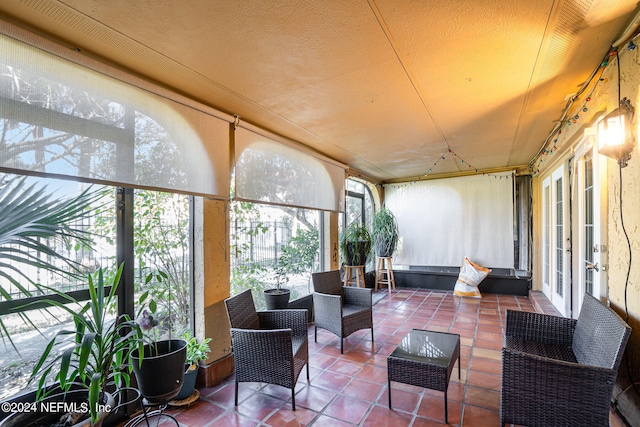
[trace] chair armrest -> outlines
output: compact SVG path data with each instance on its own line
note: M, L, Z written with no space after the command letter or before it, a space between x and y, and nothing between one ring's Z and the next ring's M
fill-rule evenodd
M326 294L317 292L313 292L313 301L314 319L316 324L323 324L323 321L335 322L337 318L339 322L342 317L342 296L338 295Z
M533 341L570 347L572 343L576 320L562 317L529 312L517 311L506 309L506 321L505 336L513 337Z
M345 304L354 305L365 307L372 307L372 290L367 288L347 287L343 287L344 302Z
M574 362L556 360L511 349L502 348L501 414L502 418L507 420L507 424L532 425L608 425L610 400L615 382L616 374L615 370L585 365ZM558 410L549 407L557 403Z
M307 337L307 309L283 309L281 310L271 310L261 311L257 313L259 319L261 330L288 329L292 329L293 336L300 337L300 336Z
M506 392L520 390L524 390L546 401L553 401L554 396L566 402L568 398L582 401L595 394L601 394L605 397L604 401L608 402L618 373L614 370L544 357L510 349L502 348L502 386Z
M231 334L234 357L237 363L254 363L254 360L268 359L269 360L290 360L292 357L292 329L263 330L255 330L231 328Z

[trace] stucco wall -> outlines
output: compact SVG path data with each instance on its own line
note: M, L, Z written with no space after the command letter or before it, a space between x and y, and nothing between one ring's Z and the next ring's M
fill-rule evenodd
M640 104L639 90L640 86L640 48L632 51L624 50L620 55L620 92L622 97L628 97L636 109L634 120L634 134L636 138L636 144L627 168L620 169L614 160L608 162L608 218L609 270L608 274L609 296L612 307L626 320L633 329L627 351L629 370L634 381L640 381L640 194L640 151L638 147L638 108ZM620 407L627 420L633 425L640 426L640 398L634 390L629 390L621 396ZM606 75L608 81L599 92L597 96L617 102L617 75L616 64L612 64ZM623 365L621 376L626 375L627 361L623 360ZM627 242L627 235L631 248L631 253Z
M624 45L620 51L620 96L629 98L636 109L633 126L636 142L629 165L621 170L614 159L607 160L606 176L607 186L607 237L608 255L607 278L608 285L607 294L611 306L623 319L627 319L633 330L620 371L614 397L629 384L628 371L634 381L640 382L640 150L638 146L638 110L640 106L640 47L630 51ZM539 170L534 180L534 286L540 290L540 282L542 258L541 243L541 194L542 180L564 160L568 158L587 128L591 127L602 116L618 106L618 60L614 57L605 69L592 93L590 88L576 104L580 109L575 110L570 116L577 114L581 116L570 126L563 125L562 132L551 139L557 138L555 153L544 155L542 163L537 163ZM621 393L617 401L620 412L632 426L640 426L640 395L632 388ZM623 221L630 242L631 254L623 228ZM620 181L620 170L622 174L622 185ZM587 111L581 109L585 104Z

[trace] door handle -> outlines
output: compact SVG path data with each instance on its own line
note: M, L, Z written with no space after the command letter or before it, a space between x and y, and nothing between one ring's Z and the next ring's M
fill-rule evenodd
M593 264L593 263L586 261L586 268L589 270L594 270L597 272L599 272L599 267L598 263Z

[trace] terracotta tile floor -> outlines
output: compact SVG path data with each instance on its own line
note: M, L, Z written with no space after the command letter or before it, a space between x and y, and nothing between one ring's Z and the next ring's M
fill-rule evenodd
M461 337L461 359L462 375L459 381L455 367L448 390L449 425L479 427L499 425L501 347L505 308L535 312L531 299L525 297L486 295L480 300L455 297L449 292L409 289L399 289L384 298L374 306L375 343L371 342L370 330L358 331L344 341L344 355L340 354L338 337L326 331L318 330L318 343L313 342L313 324L309 329L311 381L307 382L303 370L296 388L296 411L291 410L289 391L281 387L255 383L240 383L239 407L233 407L234 387L232 376L214 387L200 390L201 399L189 408L170 411L183 426L312 426L316 427L365 426L429 426L444 425L443 393L393 382L393 410L388 409L386 358L411 328L460 333ZM176 425L163 420L160 426Z

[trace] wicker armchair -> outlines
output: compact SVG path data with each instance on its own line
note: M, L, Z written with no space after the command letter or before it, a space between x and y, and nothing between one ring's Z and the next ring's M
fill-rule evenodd
M295 410L295 386L300 373L306 363L307 381L309 380L307 320L307 310L275 310L256 312L250 289L224 301L230 322L235 374L235 406L238 406L238 382L261 382L279 385L291 389L292 409Z
M609 407L617 372L631 329L615 312L590 295L586 294L578 320L540 314L507 310L506 329L502 354L501 424L513 424L531 426L609 426Z
M343 287L339 270L330 271L312 274L314 290L313 296L315 328L314 333L314 339L317 343L317 328L326 329L340 337L340 349L343 354L343 339L354 332L362 329L371 328L371 337L374 341L372 306L372 290L365 288Z

